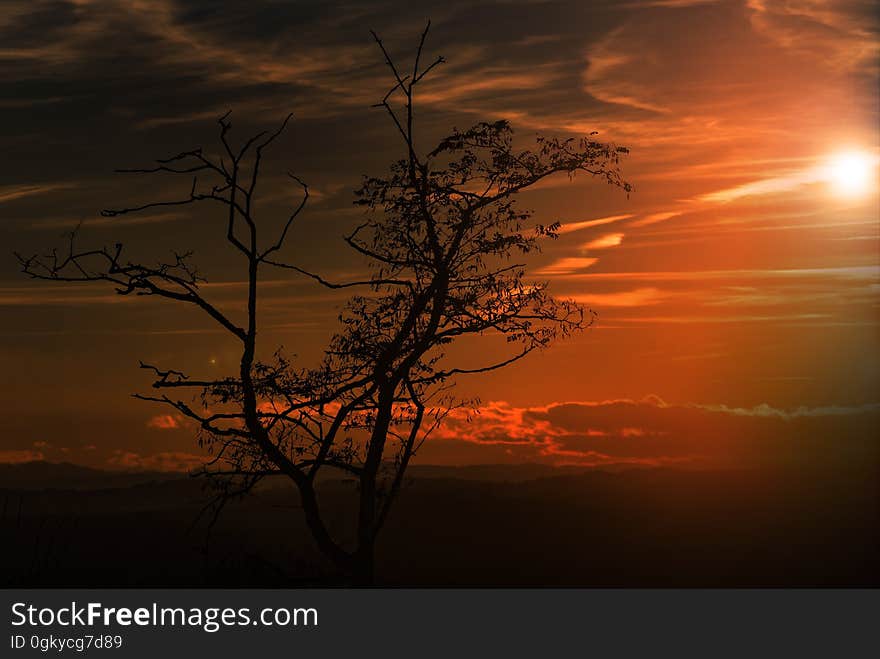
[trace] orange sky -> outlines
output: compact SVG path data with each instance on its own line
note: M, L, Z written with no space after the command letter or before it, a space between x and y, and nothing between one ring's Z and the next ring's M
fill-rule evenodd
M172 248L193 248L211 281L205 291L224 308L234 309L243 288L210 217L175 211L114 220L97 217L97 209L178 192L175 181L124 179L107 172L211 141L214 118L231 108L241 135L276 121L291 109L297 120L268 165L263 212L280 216L293 194L282 177L291 168L316 191L289 252L290 260L337 280L364 267L342 247L339 237L358 222L351 195L362 173L377 173L395 155L385 117L371 107L388 85L365 28L374 26L403 58L428 15L434 20L429 50L449 59L420 97L423 144L474 121L509 118L525 146L537 132L577 136L589 132L632 149L622 168L635 189L630 197L585 178L551 180L521 197L540 222L563 221L562 236L532 263L536 277L551 281L555 293L587 303L600 314L595 329L502 372L459 382L462 396L479 395L486 409L470 426L454 422L421 457L426 462L678 463L779 455L774 440L819 434L831 444L821 451L850 456L828 433L859 445L877 427L880 266L878 26L871 2L725 2L674 0L619 2L442 2L433 7L304 5L204 6L160 0L125 5L83 0L67 3L10 1L0 11L0 64L6 81L0 100L3 150L0 208L4 244L25 253L59 243L59 235L83 220L83 244L124 241L146 258L158 258ZM136 367L138 359L198 373L219 374L235 368L235 346L191 310L115 297L103 287L49 285L20 278L10 256L0 269L4 419L0 460L61 459L103 466L180 468L195 460L191 428L127 394L149 386ZM267 354L280 345L311 364L331 331L341 296L281 275L263 284L263 341ZM466 359L503 350L490 338L459 348Z

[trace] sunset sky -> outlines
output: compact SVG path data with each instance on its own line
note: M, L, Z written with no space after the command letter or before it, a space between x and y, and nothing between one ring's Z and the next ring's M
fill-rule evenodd
M289 243L286 259L336 281L365 271L340 238L359 222L352 194L363 174L378 174L401 154L386 115L371 107L391 85L368 29L376 29L399 59L410 58L426 19L433 20L427 54L447 58L417 97L420 141L425 145L480 120L509 119L523 147L537 135L580 136L598 130L598 139L630 147L621 169L634 188L630 195L585 177L552 179L520 197L539 223L562 222L561 236L531 262L533 276L599 312L595 328L501 372L459 381L460 394L481 397L484 410L470 424L456 417L418 457L422 463L544 462L554 464L741 464L790 458L859 460L880 420L880 130L880 29L873 1L670 0L603 2L525 0L349 3L10 0L0 8L0 220L0 286L3 425L0 461L63 460L102 467L183 469L199 460L192 429L171 414L129 397L150 387L138 359L204 376L235 372L236 344L194 311L161 301L120 298L105 286L52 284L26 280L11 252L33 253L63 243L63 234L82 222L81 246L123 243L150 262L190 248L209 279L205 294L234 314L243 294L241 265L224 241L223 217L184 208L112 219L99 217L100 209L189 193L183 179L113 175L114 168L136 166L201 145L214 146L217 117L232 109L233 135L243 139L294 112L294 121L266 164L260 213L279 220L299 200L285 175L289 169L311 184L314 194ZM282 345L304 365L315 364L345 296L282 272L263 282L260 342L266 355ZM463 358L500 354L505 346L488 337L460 347Z

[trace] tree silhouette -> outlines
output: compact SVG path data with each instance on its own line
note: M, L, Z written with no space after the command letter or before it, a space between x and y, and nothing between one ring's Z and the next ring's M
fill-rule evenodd
M163 391L195 391L196 401L165 394L154 396L135 394L136 398L168 405L199 425L199 443L215 453L201 473L218 478L218 496L212 500L215 520L226 500L249 492L264 475L283 472L297 485L306 521L320 549L338 562L342 559L321 518L312 476L306 472L307 461L295 461L288 449L289 425L296 422L298 404L283 412L266 408L265 399L283 383L288 400L309 392L309 380L292 373L286 360L279 353L273 367L257 362L258 282L262 269L275 267L270 257L284 247L294 221L306 206L310 188L294 174L287 174L301 192L301 198L274 235L264 239L254 204L264 151L283 133L291 118L290 114L275 131L256 134L235 148L229 140L231 126L228 113L219 119L219 155L213 156L198 148L156 161L155 166L117 171L140 174L166 173L193 177L189 195L177 199L149 202L138 206L101 211L104 217L113 217L163 207L213 203L221 208L219 218L228 243L238 252L246 283L245 323L239 324L207 299L199 286L206 281L191 262L192 253L175 253L173 261L150 265L125 259L123 244L83 251L76 247L77 230L71 232L66 250L53 249L45 255L17 256L23 272L32 278L65 282L108 282L120 296L156 296L198 307L236 339L241 350L238 374L218 379L193 379L180 371L143 363L140 367L151 371L155 377L152 387ZM243 479L230 479L231 472L211 468L226 461L237 467L234 473ZM314 397L306 396L309 406L315 402Z
M376 539L401 488L407 468L415 452L453 409L473 402L455 400L450 391L454 376L489 372L509 365L592 323L595 315L574 302L553 298L545 283L527 282L525 258L539 250L542 239L555 238L559 223L525 229L532 212L518 208L516 194L553 175L583 172L630 192L630 186L619 176L619 157L628 150L588 139L538 138L535 149L515 149L512 129L506 121L479 123L467 130L456 130L423 156L417 149L414 125L415 91L427 74L444 61L441 57L419 68L430 23L420 38L411 72L405 75L392 59L377 35L373 34L395 83L377 106L386 112L404 147L405 157L391 164L389 175L365 179L355 202L365 209L365 220L344 241L371 265L370 281L346 284L369 286L369 293L351 297L341 317L342 330L332 339L324 369L337 384L350 383L339 394L333 424L360 432L361 441L348 444L346 458L356 469L359 497L356 546L351 554L356 578L361 584L372 582ZM501 360L480 364L452 364L445 353L450 345L471 335L498 334L516 348ZM395 110L394 99L400 98L402 107Z
M180 372L141 364L156 375L153 387L167 393L139 398L168 404L200 425L200 443L214 454L202 472L219 482L215 516L228 498L249 492L264 476L284 475L296 485L306 521L319 549L355 584L373 583L376 540L401 489L408 466L421 445L453 409L474 404L454 397L451 391L456 376L489 372L508 366L593 322L594 313L573 302L552 297L545 283L527 281L526 259L556 235L559 223L527 227L532 213L517 206L516 195L550 176L582 172L629 191L618 170L619 158L627 149L587 139L538 138L533 149L516 148L508 122L479 123L466 130L456 130L424 154L417 146L414 126L416 89L444 58L421 65L429 25L422 34L410 73L401 71L374 32L394 84L377 106L386 112L406 154L382 177L366 177L355 196L366 218L344 241L371 266L369 278L336 284L279 258L290 228L308 199L308 187L293 175L304 194L280 232L267 246L260 243L252 206L262 152L284 129L250 138L237 152L228 145L228 119L220 119L224 159L210 159L199 150L186 152L138 172L207 173L220 180L209 192L200 192L195 179L186 199L103 213L110 216L162 206L212 201L225 205L227 239L244 257L248 281L247 325L240 328L207 301L197 287L201 280L184 253L168 264L151 267L122 261L122 248L77 252L72 241L66 253L21 259L24 272L33 277L61 281L108 281L123 295L156 295L197 305L242 343L239 374L218 380L194 380ZM361 287L365 292L349 297L322 362L313 369L296 369L280 351L265 363L256 360L257 274L265 266L293 270L331 288ZM317 496L316 477L325 467L341 471L357 481L357 519L354 545L348 548L332 537L323 520ZM487 363L459 364L446 355L450 345L468 337L493 334L512 346L508 356ZM197 404L167 395L170 390L197 391Z

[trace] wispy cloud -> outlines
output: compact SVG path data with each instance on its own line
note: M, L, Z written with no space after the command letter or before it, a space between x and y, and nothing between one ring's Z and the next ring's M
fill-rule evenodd
M871 428L880 416L880 404L783 409L764 404L748 407L687 403L676 406L653 395L638 399L560 402L534 407L519 407L503 401L490 402L479 408L477 414L456 413L438 433L441 440L505 446L524 458L541 459L558 464L577 464L597 466L622 463L659 465L680 462L737 466L759 462L828 460L840 447L834 447L834 442L847 442L845 454L876 458L878 448L871 440ZM833 436L823 434L828 427L838 427L839 434ZM797 437L800 441L797 453L791 450L791 444Z
M577 273L595 264L599 259L591 257L565 257L557 260L548 265L536 270L534 274L545 276L550 276L569 275Z
M651 213L639 219L629 223L629 226L636 227L642 227L647 226L668 220L681 215L683 211L662 211L660 212Z
M107 217L64 217L41 219L27 224L27 230L46 230L62 228L72 229L81 226L85 228L114 228L172 222L188 219L187 215L176 213L145 213L127 216Z
M73 188L77 185L72 182L57 182L53 183L31 184L23 184L0 187L0 203L3 203L27 197L46 194L60 190Z
M584 90L598 100L611 105L618 105L654 113L665 114L670 112L669 108L644 96L645 89L622 73L625 66L633 64L637 59L629 52L624 52L617 48L615 42L618 32L612 32L608 37L591 46L587 53L587 65L584 75Z
M758 32L783 47L827 65L845 69L855 69L866 67L876 70L880 49L876 19L876 7L870 2L836 2L829 0L812 0L805 2L777 2L766 0L747 0L746 5L751 23Z
M656 288L649 287L609 293L598 293L576 294L572 298L578 302L595 307L641 307L656 304L664 300L669 295Z
M856 266L850 267L759 269L719 270L642 271L622 272L600 272L580 273L573 279L616 280L674 281L736 280L755 278L834 278L872 280L880 279L880 266Z
M634 217L631 213L629 214L622 214L614 215L588 220L573 222L563 222L558 232L561 235L573 232L617 222Z
M587 250L596 249L605 249L619 246L622 242L624 237L624 233L613 233L603 235L584 244L582 248Z

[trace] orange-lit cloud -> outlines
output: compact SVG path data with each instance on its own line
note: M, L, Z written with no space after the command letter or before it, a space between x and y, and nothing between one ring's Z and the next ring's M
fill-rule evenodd
M610 233L612 234L607 234L586 243L581 247L584 249L604 249L619 246L622 242L624 237L624 233Z
M667 220L678 216L682 214L682 211L664 211L649 214L637 220L630 223L630 226L635 227L639 227L646 226Z
M574 295L573 299L581 303L594 307L638 307L655 304L663 300L665 296L663 292L656 288L650 287L611 293L593 293Z
M617 222L631 218L634 214L621 214L588 220L573 222L564 222L557 232L561 235L585 229Z
M163 430L171 430L180 428L182 419L181 417L174 415L162 414L151 417L147 422L147 426L154 429Z
M821 162L810 167L794 170L785 174L752 181L733 187L706 193L699 196L697 201L728 203L745 197L785 193L803 186L819 183L845 185L848 179L854 177L864 177L867 182L873 181L874 187L876 193L877 168L880 157L871 153L862 153L851 157L861 161L854 164L862 171L835 171L835 167L840 167L834 162L835 156L831 157L830 161Z
M591 257L566 257L557 260L548 265L536 270L535 273L539 275L564 275L573 274L590 267L596 263L599 259Z
M624 399L593 402L566 402L537 407L517 407L505 402L489 402L475 415L456 414L439 432L438 441L467 442L490 445L506 445L523 458L542 459L558 464L604 465L611 464L718 464L746 466L761 463L806 462L825 459L834 441L846 443L845 453L856 459L877 460L879 447L870 440L870 429L880 416L880 405L845 407L778 409L765 404L750 408L732 408L722 405L670 405L655 395L639 400ZM837 428L837 434L823 435L830 428Z
M42 451L27 449L22 449L18 450L13 449L9 450L0 450L0 464L14 464L44 460L45 457Z
M880 266L869 265L869 266L816 268L753 269L731 270L692 270L670 271L610 272L581 273L572 279L670 281L739 280L756 278L767 279L814 278L826 278L850 280L872 281L880 278Z

